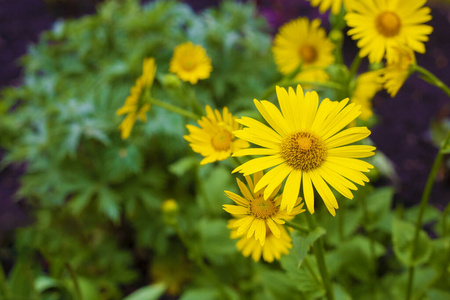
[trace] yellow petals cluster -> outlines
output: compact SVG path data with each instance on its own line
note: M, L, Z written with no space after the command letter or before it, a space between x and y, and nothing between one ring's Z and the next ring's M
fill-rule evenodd
M249 147L249 143L243 140L235 138L233 131L239 129L239 124L228 110L227 106L223 108L222 115L216 108L214 112L210 106L206 106L206 116L197 121L200 127L192 125L186 125L187 128L190 134L183 137L190 142L190 146L194 152L199 153L205 158L199 164L205 164L226 159L231 156L231 154L242 149Z
M388 62L396 61L398 58L397 52L393 48L404 46L420 53L425 53L424 41L428 41L428 35L434 30L431 26L423 24L432 19L429 7L424 7L426 0L399 0L395 1L377 0L368 0L366 1L353 1L348 6L350 11L346 14L345 19L350 29L348 33L353 39L358 40L357 44L360 49L360 57L368 56L370 62L375 63L380 62L385 56Z
M361 112L359 118L364 121L366 121L373 115L372 106L372 99L376 93L382 89L383 85L383 81L382 77L383 71L381 70L377 70L375 71L370 71L359 75L356 80L356 85L351 97L351 102L355 104L360 106Z
M146 113L150 108L150 104L143 101L143 93L147 90L149 92L154 80L156 71L156 66L154 58L146 58L143 62L143 73L136 81L134 86L130 89L130 95L126 99L124 105L116 111L117 116L126 114L125 119L121 123L118 128L121 132L121 139L127 139L130 135L133 127L137 120L138 119L145 123L147 119Z
M360 107L346 99L338 102L325 99L319 104L319 97L315 91L304 93L302 88L299 84L296 90L277 87L276 91L281 110L269 101L264 100L260 101L254 100L255 106L270 126L248 117L241 118L238 122L247 127L235 132L236 137L260 146L246 149L236 152L233 156L258 155L262 157L252 159L236 168L233 172L240 172L247 176L266 169L270 169L258 182L253 191L257 192L264 188L264 199L268 199L274 190L285 181L283 194L280 205L280 209L291 213L296 205L299 193L302 187L305 203L310 213L314 213L314 187L330 212L334 217L338 204L330 186L347 198L352 199L353 195L351 191L357 189L354 183L363 185L370 180L362 172L367 172L374 167L361 159L374 155L375 147L364 145L349 145L370 135L370 130L365 127L358 127L344 128L361 114Z
M180 79L184 81L188 81L192 84L196 84L200 79L208 79L212 70L211 59L207 55L206 51L203 47L199 45L195 45L191 42L187 42L177 46L174 50L173 56L170 62L170 67L169 71L176 74Z
M384 87L391 96L391 97L395 97L401 87L410 75L412 71L410 67L416 63L414 52L410 48L404 47L397 47L393 50L397 52L398 60L391 62L388 61L385 68L383 70L383 77Z
M333 53L334 45L327 36L324 28L320 27L321 21L317 19L310 21L306 18L302 17L287 23L281 27L274 39L272 50L278 70L283 74L290 74L300 68L300 72L296 75L295 80L319 81L326 81L329 77L324 69L334 62L334 58Z
M291 239L282 225L287 220L291 220L298 214L304 211L301 198L297 198L294 208L290 213L280 209L282 195L277 195L281 185L277 186L274 190L270 191L270 195L266 200L264 197L265 189L254 192L255 188L263 176L263 172L259 171L253 175L253 179L249 176L245 176L247 186L237 178L237 183L243 197L232 192L225 191L226 195L237 205L224 205L224 210L233 215L234 219L230 220L228 227L232 229L231 238L241 238L237 245L238 249L242 251L245 256L252 254L253 260L258 261L262 252L264 260L271 262L275 258L279 259L282 254L286 254L291 246Z

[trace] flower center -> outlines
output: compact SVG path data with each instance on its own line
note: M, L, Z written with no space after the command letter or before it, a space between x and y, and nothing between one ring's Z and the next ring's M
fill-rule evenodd
M273 198L269 198L266 201L261 193L258 197L255 197L255 200L250 201L250 205L249 207L250 211L250 214L257 218L264 219L265 219L269 218L273 216L278 212L279 208L279 207L275 205L275 202Z
M219 151L227 150L231 147L230 146L232 140L232 136L230 132L224 129L221 129L220 131L213 136L211 141L212 145L215 149Z
M196 66L196 62L193 59L189 58L185 58L184 60L183 58L182 65L184 70L189 71L193 70Z
M375 26L378 32L386 37L391 37L396 35L399 33L401 26L401 21L397 14L395 12L385 11L383 12L382 12L376 17L375 22Z
M310 133L302 131L302 132L295 133L288 136L282 141L280 154L284 160L285 159L288 165L298 170L307 171L313 170L321 166L321 165L325 160L327 156L327 150L323 141Z
M300 56L303 60L306 63L310 63L314 62L317 58L317 52L316 48L310 45L306 44L301 47L299 52Z

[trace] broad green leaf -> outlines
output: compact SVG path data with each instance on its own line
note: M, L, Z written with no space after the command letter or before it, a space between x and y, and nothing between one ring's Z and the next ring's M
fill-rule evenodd
M219 299L219 293L217 289L215 288L194 288L188 290L181 295L180 300L190 300L211 299L211 300L215 299Z
M429 260L431 253L431 249L432 249L429 236L422 230L420 231L418 240L416 244L415 254L413 258L413 243L415 231L415 226L409 222L394 218L393 222L392 233L392 240L393 244L394 252L396 256L401 262L407 266L415 266L426 262Z
M376 189L363 200L361 201L366 201L367 204L368 216L367 215L368 220L367 229L374 229L383 225L379 223L383 220L383 218L390 213L394 193L394 189L391 187L384 187Z
M164 293L166 289L166 285L163 283L156 283L149 286L143 287L124 298L123 300L155 300L160 299L160 298Z

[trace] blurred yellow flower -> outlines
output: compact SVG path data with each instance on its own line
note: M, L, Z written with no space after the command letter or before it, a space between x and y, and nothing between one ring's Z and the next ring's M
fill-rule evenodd
M191 42L186 42L175 47L173 56L170 62L170 67L169 71L176 74L180 79L184 81L188 81L192 84L196 84L199 79L205 79L209 78L212 70L211 59L207 55L206 51L203 47L199 45L195 45Z
M327 38L325 30L320 27L321 19L315 19L310 23L308 19L303 17L293 20L282 26L275 37L272 49L275 61L279 71L283 74L289 74L295 71L301 66L301 70L314 70L321 74L317 77L322 79L325 74L325 80L327 80L328 76L324 69L334 62L334 58L333 54L334 44ZM309 81L315 80L310 78Z
M225 108L224 106L222 114L216 109L213 111L210 106L206 106L206 116L197 121L200 126L200 128L193 125L186 125L187 129L189 130L190 134L183 137L190 142L190 146L194 152L199 153L205 158L199 164L205 164L226 159L233 153L244 148L249 147L249 142L235 138L233 131L239 129L239 125L226 106Z
M410 49L405 47L395 47L394 50L397 51L399 59L393 62L387 62L386 66L383 70L383 77L384 87L391 96L391 97L395 97L401 87L410 75L411 73L411 66L416 63L414 52Z
M263 196L264 188L255 193L254 188L263 175L262 171L254 174L253 179L249 176L245 176L249 188L237 178L238 185L243 197L229 191L225 191L226 195L238 205L223 205L225 211L234 215L236 221L232 223L232 227L237 228L237 234L246 233L247 238L254 236L256 240L260 241L261 246L264 246L266 235L269 229L276 238L280 238L280 231L277 224L284 224L286 220L291 220L296 215L304 211L300 196L296 201L294 209L288 214L286 211L280 210L281 197L276 195L281 186L278 186L271 194L266 201Z
M260 146L236 152L233 156L258 155L264 156L252 159L236 168L233 172L239 171L246 176L267 169L272 168L257 183L254 189L255 193L265 187L264 199L268 199L274 190L286 179L280 208L290 213L295 206L302 182L304 199L310 212L314 214L314 195L313 184L332 216L339 205L329 185L345 197L352 199L353 195L351 191L358 189L352 182L362 185L370 180L362 173L374 167L368 163L357 158L369 157L374 154L375 147L363 145L347 145L367 137L371 132L365 127L355 127L343 129L361 114L359 107L352 103L348 105L348 98L339 102L325 99L319 104L319 97L315 91L304 94L301 86L298 84L296 93L292 88L286 89L277 87L276 91L281 111L271 102L254 100L255 105L271 128L256 120L247 117L243 117L237 121L247 127L234 132L236 136Z
M349 1L343 0L307 0L311 2L311 6L315 7L319 6L319 13L323 13L331 7L331 13L335 15L339 14L341 10L343 3L344 5Z
M348 26L353 28L347 32L354 40L359 40L357 46L361 49L359 55L362 57L368 56L370 62L375 63L380 62L386 54L387 61L394 61L398 59L397 54L393 49L400 46L406 46L420 53L425 53L425 47L423 42L428 41L428 35L434 30L431 26L422 24L432 19L429 7L423 7L427 0L400 0L396 1L376 0L369 1L352 1L349 6L350 10L345 16Z
M254 261L258 262L262 256L265 261L270 263L281 258L281 255L286 255L292 247L292 240L290 236L282 225L276 224L279 232L279 237L276 237L271 230L266 230L265 237L265 242L263 246L257 240L252 237L248 238L244 233L238 234L238 231L235 229L231 231L230 238L235 239L240 238L236 245L239 251L246 257L251 256ZM235 220L230 220L228 227L233 229Z
M354 90L350 99L353 104L360 105L361 113L359 116L360 120L366 121L373 115L372 106L372 99L376 93L382 89L382 78L381 80L382 70L378 70L376 71L370 71L359 75L356 81L356 85Z
M133 127L138 118L143 122L147 121L146 113L150 108L150 103L143 103L142 99L142 95L145 90L150 90L153 83L156 71L156 66L154 58L146 58L143 62L143 74L136 80L135 84L130 91L130 95L126 99L123 107L119 108L116 112L117 115L121 115L128 114L121 123L118 128L121 132L121 138L126 139L129 137Z

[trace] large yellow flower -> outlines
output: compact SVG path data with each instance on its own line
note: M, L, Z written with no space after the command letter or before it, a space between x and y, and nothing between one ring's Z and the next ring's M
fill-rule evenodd
M286 255L292 247L292 240L290 236L282 225L277 224L278 230L280 233L279 237L276 237L270 230L266 230L265 240L265 244L262 246L257 240L252 237L248 238L243 232L239 234L236 229L231 231L230 237L233 239L240 238L236 245L239 251L246 257L251 256L254 261L258 262L262 256L264 260L270 263L275 259L279 260L281 257L281 255ZM233 223L236 220L229 220L229 229L234 227Z
M339 206L328 184L347 198L353 198L351 190L358 189L352 182L362 185L370 180L361 172L368 172L372 165L356 158L368 157L374 154L375 147L363 145L347 145L367 137L371 132L365 127L354 127L341 130L361 114L358 106L351 104L347 105L348 99L338 102L325 99L319 104L318 94L314 91L303 94L302 88L298 84L296 93L291 87L287 92L284 88L277 87L276 91L281 111L273 104L265 100L259 101L255 99L254 103L261 114L272 128L265 125L251 118L244 117L238 122L248 127L234 132L236 136L262 147L245 149L234 154L235 156L256 155L264 156L253 159L236 168L233 172L239 171L247 175L271 168L257 183L254 189L255 193L265 187L264 198L268 199L274 190L286 179L280 208L290 213L294 207L302 185L304 198L309 211L314 212L314 186L332 215Z
M414 52L410 49L405 47L397 47L393 50L397 51L399 59L393 62L387 62L386 66L383 70L383 75L384 87L391 96L391 97L395 97L401 87L410 75L412 71L411 70L411 66L416 63Z
M136 80L135 84L130 91L130 95L126 99L123 107L119 108L116 112L117 115L121 115L128 114L118 127L121 132L121 138L126 140L129 136L135 123L139 118L143 122L147 121L146 113L150 108L150 104L142 102L142 94L146 89L150 89L153 83L156 71L156 66L154 58L146 58L143 62L143 74Z
M291 220L296 215L304 211L303 204L299 205L301 201L300 196L297 200L294 209L288 214L286 211L280 210L280 205L282 196L275 196L281 186L278 186L272 193L266 201L263 196L264 189L254 193L254 188L263 175L262 171L254 173L253 181L250 176L245 176L249 188L237 178L238 185L243 197L229 191L225 191L226 195L238 205L223 205L224 210L234 215L238 219L233 223L233 227L237 228L237 234L247 233L247 238L254 236L256 240L260 240L261 246L264 246L266 234L268 228L276 238L280 238L280 231L277 224L284 224L286 220Z
M428 41L428 35L434 30L431 26L422 24L432 19L429 7L423 7L427 0L399 0L395 1L379 0L368 0L366 1L353 1L351 5L352 11L346 14L345 19L349 27L353 28L347 32L354 40L359 40L357 44L360 49L360 57L368 56L370 62L380 62L385 54L388 61L392 61L398 59L392 48L404 45L420 53L425 53L425 47L423 42Z
M361 106L361 113L359 117L362 120L366 121L373 115L372 106L372 99L376 93L382 89L382 81L381 77L382 71L378 70L376 71L370 71L359 75L356 80L356 84L355 88L351 97L351 102Z
M199 79L208 79L212 70L211 59L207 55L206 51L203 47L199 45L195 45L191 42L187 42L177 46L174 50L173 56L170 62L170 67L169 71L176 74L178 77L184 81L188 81L192 84L196 84Z
M272 49L275 61L279 71L283 74L289 74L295 71L301 66L301 69L322 69L322 73L326 74L323 70L335 61L333 54L334 45L327 37L325 30L320 27L321 19L316 19L311 22L306 18L299 18L289 22L281 27L278 34L275 37Z
M233 131L239 129L239 125L226 106L225 108L224 106L222 115L216 108L213 112L210 106L206 106L206 116L197 121L200 126L200 128L193 125L185 125L191 134L183 136L189 143L194 152L199 153L205 158L199 164L205 164L226 159L233 153L244 148L249 147L249 142L235 138Z

